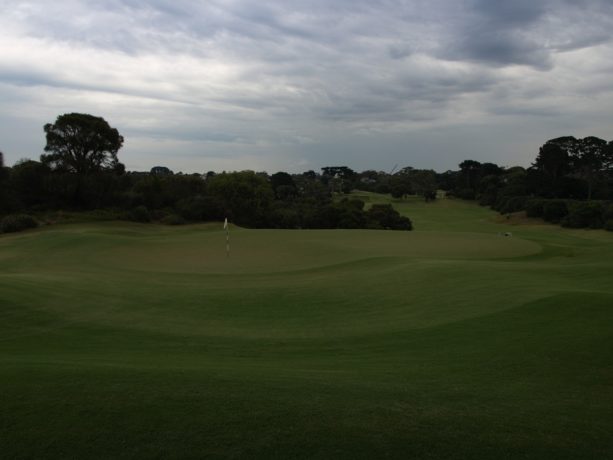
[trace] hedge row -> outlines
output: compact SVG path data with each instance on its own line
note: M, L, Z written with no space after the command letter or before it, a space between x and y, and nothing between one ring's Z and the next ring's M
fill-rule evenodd
M8 215L0 220L0 233L8 233L17 232L28 229L32 228L36 228L38 224L37 220L33 217L29 215L23 214L18 214L14 215Z
M558 199L542 199L534 198L526 201L525 210L528 217L539 217L551 223L558 223L565 227L572 228L594 228L592 229L604 228L609 231L613 231L613 203L604 201L582 201Z

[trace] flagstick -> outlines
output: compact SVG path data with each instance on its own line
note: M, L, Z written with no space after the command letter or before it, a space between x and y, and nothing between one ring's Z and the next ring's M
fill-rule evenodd
M226 217L224 223L224 227L226 230L226 253L228 259L230 256L230 242L229 227L228 222Z

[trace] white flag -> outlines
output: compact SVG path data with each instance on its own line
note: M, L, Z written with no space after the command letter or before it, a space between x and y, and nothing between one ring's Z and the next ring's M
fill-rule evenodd
M227 229L228 227L228 221L226 216L224 223L224 227L222 228Z

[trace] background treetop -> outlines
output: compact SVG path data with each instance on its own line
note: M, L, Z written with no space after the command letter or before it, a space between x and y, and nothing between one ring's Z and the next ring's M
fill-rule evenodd
M99 171L106 169L122 169L117 159L117 152L123 146L124 138L119 133L117 129L111 127L103 118L87 114L75 113L70 113L58 116L54 124L49 123L44 126L47 143L44 150L51 153L41 155L41 161L55 170L60 170L82 174Z

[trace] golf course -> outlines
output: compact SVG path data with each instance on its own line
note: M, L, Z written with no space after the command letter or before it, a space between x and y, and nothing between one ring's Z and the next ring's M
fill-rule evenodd
M516 216L506 217L470 202L448 199L427 203L417 197L393 201L387 196L361 192L355 196L369 204L390 203L413 222L415 231L244 229L230 224L231 254L226 254L226 234L221 223L174 226L115 221L56 224L20 233L0 235L0 459L124 459L131 458L428 459L613 459L613 233L602 230L571 230Z

